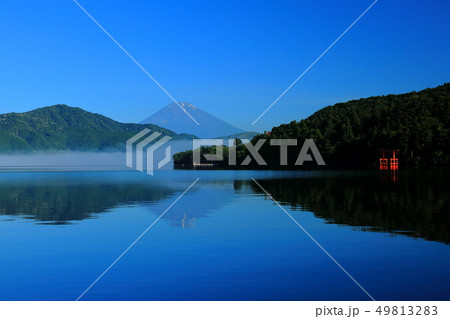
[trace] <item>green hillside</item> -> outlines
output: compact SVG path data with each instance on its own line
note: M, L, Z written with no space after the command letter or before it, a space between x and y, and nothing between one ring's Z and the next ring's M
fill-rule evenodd
M450 163L450 83L435 88L404 94L371 97L336 104L322 109L306 119L272 128L270 138L297 138L301 140L307 138L313 138L327 164L339 166L372 166L377 157L378 149L389 148L400 150L400 162L409 165L441 165Z
M172 131L150 124L126 124L118 122L99 114L88 112L80 108L63 105L54 105L23 113L9 113L0 115L0 152L25 152L47 150L96 151L102 151L125 150L125 141L145 128L162 133L177 139L192 138L193 136L183 134L179 135Z
M322 109L305 119L274 127L269 134L258 135L253 140L253 145L258 138L273 139L298 139L299 148L289 147L289 162L288 168L292 168L304 139L313 139L327 164L326 168L339 168L343 167L364 168L377 167L377 161L378 149L400 149L399 166L437 166L450 164L450 82L438 87L421 91L404 94L380 96L359 99L333 105ZM260 151L268 166L262 167L252 167L253 162L244 168L287 168L279 166L279 148L271 146L266 142ZM189 152L175 155L175 165L182 165L186 166L192 156ZM237 157L240 164L248 153L243 146L238 146ZM227 166L225 161L218 166ZM228 153L227 148L224 153Z

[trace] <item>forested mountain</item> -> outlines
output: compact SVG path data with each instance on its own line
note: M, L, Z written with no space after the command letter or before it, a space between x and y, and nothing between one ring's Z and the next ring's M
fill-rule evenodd
M293 166L305 139L313 139L324 159L327 168L342 167L362 168L367 167L378 167L378 149L400 149L399 166L434 166L450 164L450 82L438 87L421 91L404 94L380 96L359 99L337 104L323 108L306 119L285 124L273 128L270 133L259 135L252 140L253 145L259 138L270 139L298 139L298 147L289 147L289 168ZM274 168L279 167L279 147L270 146L268 140L259 152L269 165L260 168ZM175 165L188 163L188 158L193 155L186 152L176 156ZM238 164L249 154L243 146L238 146ZM252 167L256 161L252 161L247 168Z
M294 138L301 139L310 138L314 140L325 160L330 164L341 166L369 166L377 159L377 150L388 148L400 150L400 160L403 164L420 165L438 165L450 163L450 82L436 88L404 94L372 97L340 103L322 109L306 119L298 122L294 121L288 124L272 128L270 138Z
M163 133L176 139L193 138L193 136L183 134L179 135L172 131L150 124L126 124L118 122L99 114L88 112L80 108L63 105L54 105L23 113L9 113L0 115L0 152L21 152L47 150L96 151L125 150L125 141L145 128Z

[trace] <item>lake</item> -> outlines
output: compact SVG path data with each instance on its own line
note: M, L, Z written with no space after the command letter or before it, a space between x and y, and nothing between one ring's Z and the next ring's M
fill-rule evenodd
M447 185L449 170L401 171L397 176L378 172L196 171L157 171L154 177L133 171L30 172L4 171L0 173L0 300L75 300L168 208L172 206L83 296L80 300L370 300L369 293L375 300L450 300L450 204ZM171 205L198 177L199 179L175 204ZM263 191L261 186L280 203L281 208Z

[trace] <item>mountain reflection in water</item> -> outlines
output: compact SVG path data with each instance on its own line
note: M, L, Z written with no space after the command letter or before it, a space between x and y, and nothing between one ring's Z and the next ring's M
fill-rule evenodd
M376 172L328 172L316 174L267 174L257 180L277 201L297 211L311 211L317 217L332 223L352 226L361 231L377 231L410 236L450 244L450 203L446 185L449 175L448 170L430 170L425 172L402 172L394 176L380 174ZM0 183L0 215L29 219L42 224L67 224L85 219L94 218L117 207L138 205L150 208L156 215L161 213L168 207L167 203L182 193L190 182L176 182L176 177L157 179L135 172L67 173L17 173L3 174ZM213 173L213 177L200 179L198 185L183 200L183 204L168 211L163 217L171 226L187 228L193 227L204 217L230 202L239 194L245 196L264 195L262 191L251 179L254 173L242 173L234 178L231 172Z

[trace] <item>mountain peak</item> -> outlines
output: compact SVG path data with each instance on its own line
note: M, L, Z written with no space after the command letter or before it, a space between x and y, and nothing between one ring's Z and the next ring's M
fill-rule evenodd
M178 104L174 102L165 107L170 108L179 108L180 106L184 108L185 110L186 108L193 109L197 109L197 107L192 104L188 102L178 102Z
M179 133L189 133L201 138L215 138L244 132L243 130L232 125L212 115L188 102L183 101L178 104L174 102L168 105L149 117L142 121L141 124L155 124ZM180 107L180 106L194 118L198 122L198 126Z

